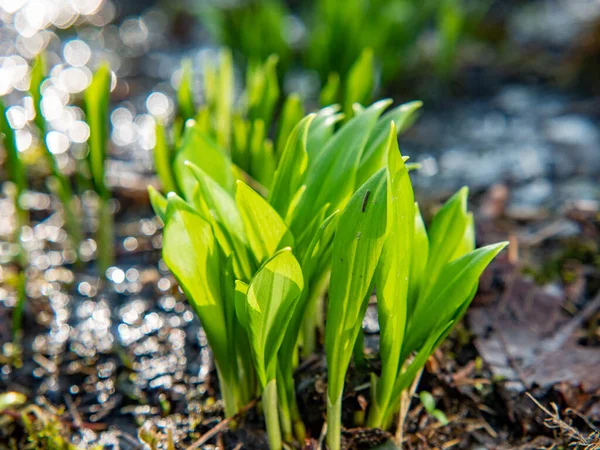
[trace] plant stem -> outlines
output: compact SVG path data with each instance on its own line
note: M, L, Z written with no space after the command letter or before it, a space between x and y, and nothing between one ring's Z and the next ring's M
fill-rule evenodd
M236 383L233 383L226 380L218 366L217 367L217 375L219 380L219 384L222 397L224 404L225 414L227 418L234 416L238 411L238 398L236 386Z
M104 277L108 268L114 263L114 251L113 228L113 219L108 198L104 196L99 196L99 226L97 234L98 256L98 263L100 271L102 277Z
M369 405L369 411L367 421L367 428L382 428L384 416L384 412L385 408L382 408L380 404L377 401L377 386L378 378L373 372L371 375L371 401Z
M23 334L23 325L22 321L24 308L26 300L25 286L26 282L25 273L21 267L18 277L17 292L17 302L13 310L12 323L12 336L14 345L20 348L20 344Z
M332 404L328 394L327 399L327 443L329 450L340 450L341 424L341 417L342 395L341 392L334 405Z
M281 429L283 433L283 438L285 442L292 443L293 439L292 426L292 422L290 410L290 404L286 390L286 385L284 375L279 364L278 363L277 374L277 383L278 399Z
M272 450L282 450L281 433L279 419L277 389L277 383L275 379L271 379L267 384L264 389L262 396L263 410L267 431L270 448Z

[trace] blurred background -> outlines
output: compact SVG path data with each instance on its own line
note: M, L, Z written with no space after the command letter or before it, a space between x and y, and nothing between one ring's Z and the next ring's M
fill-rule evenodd
M528 275L517 297L539 289L559 299L555 314L575 314L600 287L599 230L600 180L600 1L596 0L287 0L0 0L0 93L19 153L29 169L29 187L21 200L33 220L21 238L31 258L27 271L24 353L18 356L11 346L10 321L18 296L13 288L15 245L10 241L17 223L7 175L5 152L1 153L0 236L0 343L4 344L0 365L0 390L22 390L47 413L57 415L56 404L77 405L79 420L90 426L77 426L68 439L84 446L96 444L110 448L137 448L139 426L159 435L168 420L183 443L199 423L207 430L214 424L204 402L215 390L210 384L210 355L200 327L160 258L160 225L149 207L145 186L156 183L153 154L156 122L171 123L177 112L176 93L182 77L182 60L192 61L195 104L203 103L202 79L206 66L215 62L220 47L231 47L238 81L248 65L278 54L278 78L283 93L298 93L309 110L318 108L323 87L348 84L354 63L366 57L374 69L373 88L366 101L389 97L396 103L424 100L420 118L400 139L401 151L422 166L413 176L418 200L433 207L461 186L469 185L478 222L478 239L482 244L510 236L511 250L502 276ZM73 255L65 246L65 233L57 202L45 183L46 168L36 166L40 151L29 88L33 59L44 50L50 71L43 87L42 112L50 127L45 141L61 169L81 184L84 230L98 229L98 219L84 208L96 201L75 174L85 155L90 130L83 117L82 94L92 81L92 74L105 60L111 66L110 145L106 166L107 184L114 194L110 204L116 218L117 263L107 271L108 286L102 286L92 270L72 270ZM568 374L578 387L581 373L598 373L598 313L584 321L585 346L596 353L582 353L580 372ZM486 362L491 374L507 376L507 367L494 367L496 355L484 328L471 331L471 350ZM85 262L97 257L97 242L88 235L81 244L80 257ZM540 383L551 386L565 377L545 372ZM511 419L503 416L497 420L499 429L510 429ZM499 283L490 278L481 285L493 293ZM489 306L475 303L479 320ZM534 333L528 342L532 345L543 337Z

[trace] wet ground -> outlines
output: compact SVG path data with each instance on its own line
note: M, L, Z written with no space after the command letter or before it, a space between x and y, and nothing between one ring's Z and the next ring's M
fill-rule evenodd
M174 113L173 90L181 57L192 57L198 70L213 51L181 42L173 35L168 16L154 7L138 12L130 3L119 9L109 2L86 0L75 10L68 1L53 3L55 9L41 16L37 2L26 0L18 2L0 1L0 19L11 26L0 26L0 92L12 106L10 116L23 155L36 154L36 137L27 124L31 107L21 100L28 70L26 60L46 44L53 69L48 82L44 111L53 126L52 149L66 173L75 171L88 132L77 99L98 60L108 60L116 73L108 181L115 196L117 264L107 272L108 281L100 280L94 268L96 244L90 237L98 222L91 212L84 220L86 239L82 246L83 267L75 267L57 200L49 195L41 177L32 177L32 187L23 200L33 220L22 236L31 263L27 268L27 295L22 356L11 355L10 316L17 297L11 285L17 270L8 263L18 250L9 241L15 227L14 208L6 182L0 196L0 340L4 346L0 362L0 391L18 390L47 411L54 411L76 444L117 449L139 448L138 427L166 442L169 429L177 443L190 444L217 424L222 413L208 348L200 325L160 258L161 226L146 201L145 186L154 182L152 163L154 118L168 118ZM407 442L414 447L451 445L467 448L548 444L554 433L568 443L576 439L559 427L553 430L543 424L545 414L524 395L525 391L580 412L584 420L572 414L573 426L587 436L595 430L585 420L599 423L600 405L598 378L598 308L589 310L600 289L600 235L600 99L581 92L510 77L512 81L425 106L421 119L401 140L402 151L423 166L414 178L418 198L429 210L463 184L471 187L480 244L510 237L512 249L488 271L467 321L429 364L421 387L432 392L451 423L444 428L426 414L417 400L409 416ZM300 399L313 438L319 437L325 371L321 354L299 369ZM240 441L263 445L256 412L250 411L246 425L221 437L231 449ZM528 42L527 10L509 21L518 39ZM361 374L356 374L356 390L348 389L347 407L360 406L368 393L361 389ZM345 437L359 449L382 437L356 430ZM507 328L517 316L529 334L516 338ZM81 200L85 211L94 211L95 196L86 193ZM11 426L0 430L0 443L20 432ZM365 321L365 331L376 339L376 323ZM594 19L574 8L576 15L586 24ZM547 43L560 50L570 46L564 41ZM564 340L548 342L559 328ZM520 299L530 299L526 308L519 304ZM64 413L52 410L64 404ZM219 442L212 438L205 449Z

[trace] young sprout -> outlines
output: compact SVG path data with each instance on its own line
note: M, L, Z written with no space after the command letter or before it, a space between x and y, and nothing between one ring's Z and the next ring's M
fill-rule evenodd
M110 202L110 193L105 183L105 166L109 137L109 117L108 113L111 84L111 72L108 64L104 64L94 73L91 83L84 93L86 120L90 130L88 142L89 147L88 160L94 188L98 196L99 202L99 222L97 238L99 255L98 260L99 269L103 275L114 262L114 243L113 220Z
M60 171L57 160L47 144L46 139L49 129L48 125L42 113L41 105L42 103L42 95L41 88L46 76L46 68L45 55L41 52L36 58L32 68L29 92L32 99L35 113L34 123L41 138L45 156L52 175L51 184L51 188L59 199L63 207L66 227L73 246L77 250L82 239L81 226L77 209L76 199L73 195L70 179Z

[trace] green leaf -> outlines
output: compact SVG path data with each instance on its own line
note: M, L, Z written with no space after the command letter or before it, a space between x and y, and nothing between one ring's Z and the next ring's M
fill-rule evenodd
M395 380L402 364L400 360L407 316L407 298L409 286L410 261L413 250L414 218L414 196L411 181L398 147L396 126L392 123L389 129L387 146L388 154L387 220L390 230L384 245L375 275L379 323L381 328L380 337L380 353L382 369L376 392L378 407L385 411L389 404Z
M288 228L281 218L268 202L247 185L240 180L237 180L236 203L241 215L244 224L248 242L258 264L262 264L266 260L272 256L276 251L284 247L293 245L293 237Z
M443 267L428 296L420 300L416 307L411 323L406 335L405 353L417 349L427 338L431 331L440 324L444 324L451 320L456 313L472 294L478 282L481 275L487 266L493 259L508 243L502 242L477 249L460 258L448 263Z
M249 173L260 183L264 186L270 186L273 175L276 165L272 144L266 137L267 129L266 131L265 122L261 119L257 119L252 124L249 142L249 146L248 150L250 158L250 162Z
M436 409L431 412L430 412L432 416L438 420L442 426L446 426L449 422L447 416L441 411L437 409Z
M427 412L431 414L435 409L436 404L435 400L431 394L432 393L430 393L426 391L421 391L419 394L420 400Z
M172 151L166 140L166 132L164 126L157 122L155 130L156 141L154 149L154 161L157 173L161 183L163 192L165 193L172 192L177 192L176 183L173 176L171 163Z
M185 129L182 144L176 155L174 163L174 172L180 188L187 200L192 202L196 180L184 162L189 161L200 168L224 189L229 192L233 192L234 184L231 162L223 149L219 147L217 143L189 122Z
M419 293L426 280L425 276L429 252L429 242L425 226L418 204L415 202L413 246L410 267L410 276L408 300L408 317L411 317L417 303L419 297Z
M472 251L475 249L475 230L473 217L473 213L467 213L467 223L465 231L463 235L463 239L461 240L450 260L454 260Z
M250 155L248 149L249 145L248 144L250 137L250 131L251 127L250 123L238 115L234 115L232 121L233 130L231 152L232 161L240 168L245 171L248 172L250 168Z
M369 135L382 111L389 105L390 101L384 100L373 104L361 114L349 121L332 137L317 158L313 166L308 170L305 183L307 188L299 204L292 222L291 230L302 230L313 215L317 211L326 203L330 203L331 210L339 209L344 206L354 191L357 170L363 150Z
M223 266L218 246L210 224L174 193L168 195L167 219L163 235L163 259L177 280L200 320L214 354L215 360L219 369L226 372L230 370L231 357L228 353L226 318L222 302L221 273Z
M235 306L236 316L239 322L245 330L248 328L248 317L246 309L247 298L246 297L248 292L249 286L248 284L240 280L235 280Z
M389 126L392 121L395 123L398 134L403 133L414 120L417 110L422 106L422 102L417 101L400 105L381 116L378 121L369 138L362 156L357 179L357 186L362 185L371 175L384 166L386 161L387 149L386 145L389 132Z
M197 202L202 204L201 210L206 211L206 218L210 220L218 241L226 256L233 253L235 273L238 278L249 280L255 267L248 252L243 220L232 195L224 189L203 171L189 161L185 163L198 181Z
M339 105L331 105L320 110L311 125L309 129L307 140L307 150L309 161L309 166L311 166L322 151L326 144L333 134L336 124L343 119L343 114L339 113L340 107Z
M182 72L181 79L177 91L178 114L183 120L184 122L194 117L195 113L194 100L192 89L192 80L193 76L192 69L192 61L187 59L182 62L181 68Z
M279 159L283 155L289 137L298 124L303 118L305 116L303 103L299 95L294 93L287 97L282 109L279 124L275 149Z
M302 183L308 162L308 158L306 147L308 132L310 126L316 115L312 114L307 116L300 122L296 125L290 135L274 176L273 184L269 196L269 202L273 207L282 217L286 217L293 198Z
M263 65L254 66L250 66L247 78L248 112L248 118L252 121L259 119L263 120L265 124L271 124L274 108L279 98L280 93L276 70L278 59L277 55L271 55Z
M373 53L372 49L366 47L362 52L358 59L351 68L348 74L345 87L344 104L344 111L347 121L353 116L353 111L352 106L356 103L363 105L368 104L371 100L374 85L375 73Z
M234 83L233 64L231 50L227 49L222 49L219 53L219 61L218 70L214 70L210 64L205 67L205 91L207 103L214 120L214 125L217 141L223 148L228 149L230 144L231 123L234 97Z
M298 300L304 287L304 283L300 266L289 248L284 248L268 259L258 271L250 283L247 294L246 310L248 321L248 331L258 374L263 387L271 380L275 379L277 355Z
M387 226L386 200L387 196L386 170L382 169L365 183L351 198L339 219L339 223L345 225L338 228L333 243L332 266L326 328L326 350L328 373L328 395L330 403L335 404L342 392L345 376L367 304L365 300L369 291L374 273L386 238Z
M22 193L27 187L27 180L24 166L19 154L16 144L14 132L9 123L5 106L0 99L0 132L3 135L1 141L7 155L7 161L6 159L8 175L17 187L19 193Z
M104 64L93 74L92 81L86 90L84 96L86 115L86 120L90 130L88 141L89 147L89 153L88 157L94 186L99 195L105 199L109 197L109 193L105 186L104 177L105 170L104 165L107 152L109 125L109 116L108 112L111 80L111 72L108 64Z
M31 72L29 92L32 98L35 114L35 124L42 137L46 134L46 124L41 109L41 101L42 97L41 90L41 86L45 78L46 68L45 54L42 52L36 56Z
M323 87L320 94L319 102L322 107L325 107L336 103L339 95L340 87L340 77L338 73L333 72L328 75L327 82Z
M468 222L467 204L468 188L463 187L447 201L434 217L428 232L429 240L429 257L426 271L429 282L421 294L421 297L430 293L430 289L437 278L444 265L449 261L463 239Z
M148 187L148 191L150 202L155 214L161 219L163 223L166 223L167 199L159 192L153 186L149 185Z

